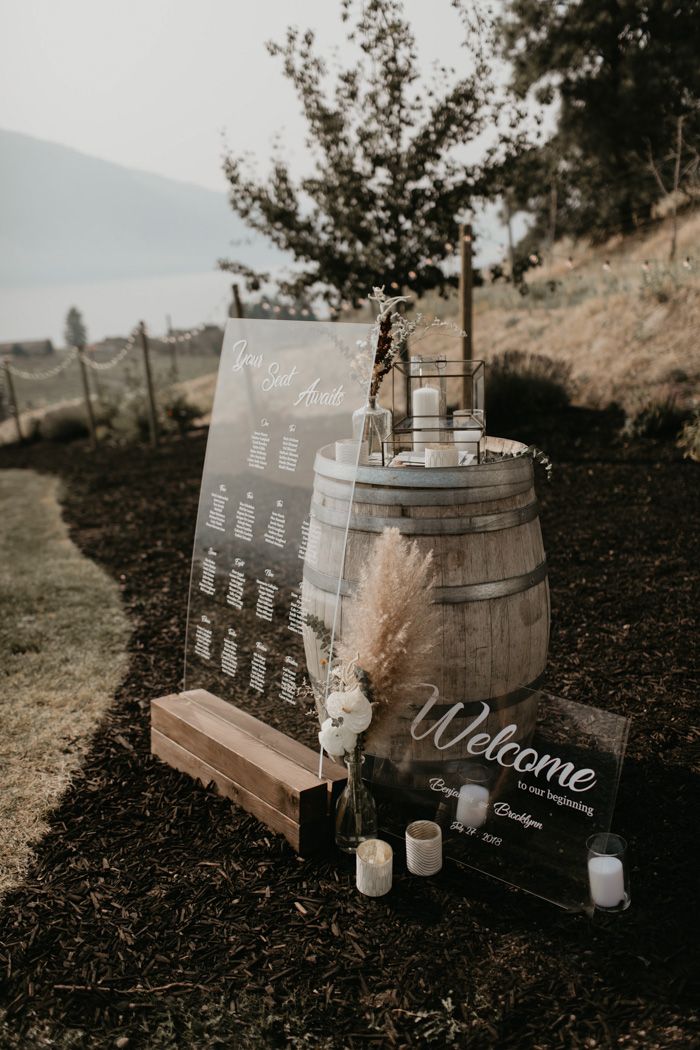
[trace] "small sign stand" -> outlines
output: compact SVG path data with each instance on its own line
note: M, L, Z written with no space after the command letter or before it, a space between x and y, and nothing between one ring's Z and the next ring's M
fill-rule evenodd
M196 689L155 699L151 705L151 752L164 762L207 786L212 785L223 795L285 837L294 850L304 856L322 851L332 843L332 817L336 799L346 783L346 769L325 758L322 769L322 780L318 777L316 752L206 690Z

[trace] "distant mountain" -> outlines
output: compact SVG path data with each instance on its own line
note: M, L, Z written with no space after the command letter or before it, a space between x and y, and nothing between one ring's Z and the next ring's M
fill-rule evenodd
M277 266L283 257L260 237L246 229L230 209L225 194L113 164L66 147L13 132L0 130L0 286L7 286L196 273L214 269L217 258L230 255L253 266Z

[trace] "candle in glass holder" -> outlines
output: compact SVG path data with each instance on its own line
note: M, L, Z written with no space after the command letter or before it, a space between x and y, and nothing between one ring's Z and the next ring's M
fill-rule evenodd
M589 881L592 901L597 907L606 908L612 908L617 906L623 901L625 896L623 863L616 857L610 856L596 856L590 858L588 862Z
M457 803L456 818L463 826L477 828L484 824L487 818L489 802L489 790L484 784L469 783L463 785L460 789Z
M472 412L459 410L455 412L453 417L454 441L458 450L471 453L478 456L480 442L483 434L483 425L481 419Z
M413 425L420 429L414 432L413 446L415 451L423 451L430 442L436 442L439 438L439 433L435 433L439 427L440 405L440 393L437 388L429 386L420 386L412 392L412 407Z
M356 887L364 895L374 897L383 896L391 890L393 871L393 851L390 845L382 840L376 839L367 839L358 845L356 851Z

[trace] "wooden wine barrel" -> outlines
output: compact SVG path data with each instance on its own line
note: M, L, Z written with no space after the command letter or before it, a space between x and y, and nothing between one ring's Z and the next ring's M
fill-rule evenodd
M464 710L451 724L445 738L452 739L481 709L480 701L488 701L492 715L477 731L494 733L514 721L518 726L517 740L524 743L532 733L536 716L535 703L523 687L535 685L546 665L550 616L546 562L538 515L532 459L526 456L456 468L392 467L354 467L336 462L330 445L317 453L311 516L309 559L304 567L303 599L305 613L313 613L331 629L338 592L340 601L335 634L340 637L360 574L384 528L394 526L424 553L432 550L437 585L425 598L440 604L442 625L433 672L441 699L421 728L440 718L453 703L464 702ZM408 748L401 765L452 761L466 757L466 741L437 753L430 735L420 742L412 740L408 727L427 697L427 693L392 720L367 732L367 752L398 763L397 747ZM306 627L304 631L308 669L312 680L321 681L326 677L315 636ZM523 444L489 437L486 450L500 454L524 449ZM343 551L349 502L351 507L345 557Z

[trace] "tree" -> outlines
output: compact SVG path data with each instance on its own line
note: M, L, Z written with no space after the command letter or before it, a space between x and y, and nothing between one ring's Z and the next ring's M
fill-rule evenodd
M363 299L374 285L383 285L394 290L411 289L416 295L437 287L442 294L456 279L446 275L441 264L452 252L451 235L457 214L466 210L484 185L479 171L467 167L455 155L455 148L474 140L486 124L489 78L485 58L477 54L472 72L460 77L445 67L427 87L420 83L414 37L399 0L366 0L358 13L356 0L342 0L341 14L356 61L337 71L332 85L325 61L316 53L314 34L289 28L284 43L267 45L271 54L282 59L284 75L297 93L308 127L308 142L314 165L312 172L295 181L284 158L276 152L269 176L260 181L241 156L229 155L225 162L231 205L249 226L267 235L277 247L291 253L298 267L279 283L280 291L295 301L321 295L335 313ZM266 278L238 262L222 261L221 267L244 277L250 289Z
M513 65L513 88L522 96L533 88L540 101L559 100L558 128L551 144L565 161L564 195L559 191L559 223L566 232L604 237L614 229L628 231L647 219L660 192L648 160L648 155L667 156L677 119L695 111L700 93L700 74L696 56L700 47L700 0L563 0L553 3L536 0L510 0L501 27L504 53Z
M82 315L77 307L73 306L68 311L65 324L64 337L67 346L74 347L84 347L87 342L87 332Z

